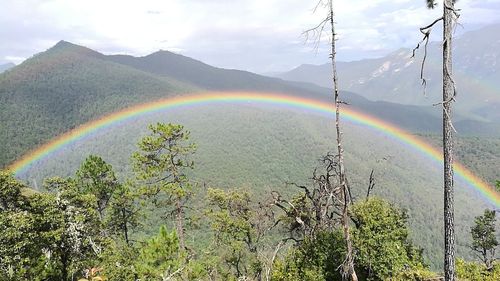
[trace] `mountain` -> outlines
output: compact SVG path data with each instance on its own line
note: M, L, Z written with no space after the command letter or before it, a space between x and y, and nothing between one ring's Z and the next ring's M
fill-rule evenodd
M61 41L52 48L29 59L10 71L0 74L0 144L0 165L4 165L27 151L68 130L100 116L145 100L152 100L164 97L169 94L174 95L193 91L198 88L168 78L156 76L138 70L105 60L102 54L86 48Z
M243 90L252 91L267 91L278 92L318 99L324 101L331 102L331 91L323 87L319 87L309 83L293 82L264 76L245 71L217 68L191 58L165 51L160 51L144 57L137 57L118 55L108 57L111 61L133 67L137 69L157 75L169 77L209 90L239 91ZM354 92L345 92L343 99L354 107L394 123L409 130L419 132L436 132L440 131L439 111L429 107L409 106L402 106L398 104L387 102L372 102ZM475 133L480 135L489 134L487 130L483 130L483 124L478 122Z
M324 101L331 101L331 90L308 83L290 82L242 71L216 68L196 60L166 51L160 51L145 57L109 56L62 40L52 48L29 59L10 71L0 74L0 165L5 165L35 147L83 123L131 105L208 90L277 92ZM90 153L100 154L115 166L121 176L126 177L130 170L129 157L138 139L146 133L148 123L160 121L184 124L198 145L193 178L215 187L245 187L254 190L256 196L265 196L271 190L279 190L289 194L293 192L285 183L290 182L307 183L318 158L334 148L332 119L297 110L254 104L240 106L228 105L189 107L141 118L88 136L77 144L68 146L30 169L22 178L36 186L45 176L67 176L72 174L83 158ZM428 257L434 262L439 261L440 221L435 219L440 213L441 176L437 169L418 153L383 134L375 133L360 126L346 123L344 134L345 138L346 160L349 165L350 181L359 197L365 192L367 177L373 168L378 173L376 194L398 202L409 211L417 243L429 249ZM371 101L352 92L342 92L349 106L389 121L414 132L438 132L440 128L439 108L403 105L384 101ZM468 200L477 196L458 182L456 199L457 218L462 224L457 227L461 253L467 256L468 226L486 205L482 200ZM470 120L463 124L480 132L486 123ZM462 130L462 124L456 123L457 130ZM492 180L489 173L483 177ZM480 151L476 145L474 151Z
M411 49L400 49L381 58L337 63L341 89L355 92L372 101L384 101L412 105L428 106L441 101L441 42L431 42L428 47L428 51L424 71L424 77L427 81L427 86L425 92L420 79L420 71L424 50L422 45L413 59ZM454 105L458 113L468 118L498 122L500 118L500 63L500 24L485 27L481 29L465 33L454 40L453 58L454 62L454 73L458 91L457 101ZM331 87L331 67L328 63L323 65L304 65L277 76L287 80L309 82L325 87Z
M217 68L191 58L165 51L160 51L144 57L135 57L124 55L104 55L93 50L64 41L60 41L53 47L46 51L36 55L11 70L0 75L0 119L5 121L0 126L0 166L5 165L29 150L74 127L108 113L136 104L173 96L208 90L276 92L331 102L331 90L308 83L285 81L281 79L268 77L244 71ZM416 106L406 106L384 101L373 102L352 92L344 92L344 99L352 107L374 115L414 132L440 132L439 108ZM494 135L500 132L498 125L460 118L467 122L455 124L461 134L466 135L471 132L477 135ZM480 113L494 116L496 111L483 109Z
M298 91L295 87L276 79L270 78L245 71L217 68L191 58L170 52L166 51L159 51L144 57L136 57L120 55L109 56L108 59L115 62L133 67L140 70L162 76L166 76L210 90L245 90L256 91L260 90L269 91Z
M233 90L262 91L270 91L315 98L327 102L331 102L331 91L324 87L319 87L313 83L288 81L272 78L245 71L213 67L197 60L167 51L159 51L145 57L136 57L124 55L118 55L106 56L109 60L157 75L173 78L204 89L229 91ZM408 130L418 132L440 132L440 109L425 104L421 106L405 106L392 102L372 102L356 93L347 90L342 97L354 107L394 123ZM500 122L494 124L472 120L458 113L455 117L458 121L455 127L464 135L496 136L500 134Z
M1 64L0 67L0 73L1 73L14 67L15 67L15 64L11 63L7 63L5 64Z
M90 49L67 42L61 41L47 51L34 56L13 69L0 75L0 120L7 120L0 125L0 165L4 165L27 151L72 128L100 116L134 104L150 101L161 98L205 90L241 90L285 92L289 94L312 96L324 100L329 100L329 93L327 89L296 83L286 82L280 79L264 77L248 72L215 68L190 58L164 51L158 52L145 57L137 58L129 56L106 56ZM352 94L353 99L365 100Z

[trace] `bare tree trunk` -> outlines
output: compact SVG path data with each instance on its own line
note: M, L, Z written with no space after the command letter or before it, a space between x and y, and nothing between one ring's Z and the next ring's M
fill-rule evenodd
M334 21L333 0L329 0L331 34L331 59L333 75L333 80L335 103L336 112L335 119L337 143L337 147L339 160L339 179L342 191L343 201L342 222L344 237L346 241L346 249L347 247L346 257L342 274L344 280L348 278L353 281L358 281L354 268L352 242L350 238L349 224L348 211L348 207L350 203L350 193L348 184L346 178L343 158L342 137L342 133L340 129L340 106L341 102L339 97L338 78L336 68L336 37Z
M179 246L181 251L185 250L184 230L183 203L181 202L182 198L178 195L176 195L175 202L175 220L177 233L179 241ZM179 175L179 173L175 164L175 160L174 157L176 156L171 155L170 158L170 162L173 168L172 172L173 178L173 182L179 185L180 188L182 188L181 181Z
M126 212L124 208L123 207L121 211L122 215L122 220L125 221L125 222L122 227L123 232L125 240L127 245L130 245L130 243L128 235L128 228L127 223L125 217L126 219Z
M445 240L444 267L445 281L455 281L455 254L454 219L453 176L453 130L451 117L452 109L451 111L452 103L455 94L454 89L454 82L452 78L452 37L454 14L453 16L454 6L453 0L444 0L444 5L443 51L443 144L444 166L444 224Z
M181 250L185 250L184 230L183 221L184 220L183 215L183 211L182 204L180 199L176 199L176 207L175 211L176 217L176 227L179 240L179 245Z
M66 281L68 280L69 275L68 268L70 263L68 258L67 257L67 252L62 254L60 259L62 267L61 268L61 280Z

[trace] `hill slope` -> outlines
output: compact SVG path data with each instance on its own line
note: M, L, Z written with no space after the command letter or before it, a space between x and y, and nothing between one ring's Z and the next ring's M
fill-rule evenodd
M84 47L61 41L52 48L29 59L11 70L0 75L0 118L2 122L0 126L0 168L29 150L74 127L108 113L136 104L172 96L207 90L241 90L285 93L291 95L331 102L331 90L310 84L293 82L267 77L243 71L216 68L193 59L166 51L162 51L143 57L136 57L121 55L107 56ZM414 106L408 106L387 102L373 102L351 92L343 92L343 98L352 107L386 120L413 132L440 132L440 108ZM461 135L500 135L500 125L464 119L454 124Z
M57 175L64 176L72 175L86 156L91 153L100 155L117 169L122 179L130 175L130 154L137 149L135 144L141 136L147 134L147 124L160 121L183 124L192 134L192 139L198 147L194 160L196 164L191 176L196 182L203 183L210 187L235 188L247 188L260 199L266 198L272 189L288 195L298 191L292 186L286 186L287 181L301 184L309 184L312 171L318 164L317 159L335 148L333 120L324 116L270 106L218 104L171 110L164 113L146 116L99 132L88 137L83 141L67 147L29 169L21 178L40 185L44 177ZM442 225L440 218L442 211L441 173L439 167L409 147L404 146L383 134L369 130L365 127L344 122L345 157L350 183L357 198L364 198L371 168L375 170L376 182L375 194L384 197L409 210L412 226L412 237L418 244L426 249L426 255L435 266L442 260L440 256ZM458 248L461 256L468 256L469 228L475 216L481 213L486 206L484 201L462 183L457 176L456 187L456 215ZM478 150L480 146L467 143L465 148ZM497 146L490 146L494 150L500 149L500 141L496 140ZM471 159L485 159L482 154Z
M172 79L150 75L144 72L118 64L103 60L103 55L88 49L65 42L59 42L56 46L45 52L37 55L11 70L0 75L0 117L2 121L0 127L0 165L8 163L28 150L76 126L99 116L136 103L140 101L162 98L169 94L175 94L194 91L196 87L185 85Z

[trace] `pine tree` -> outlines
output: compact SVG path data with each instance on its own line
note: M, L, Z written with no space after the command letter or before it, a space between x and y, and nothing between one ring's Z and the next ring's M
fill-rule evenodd
M472 245L472 249L477 253L478 253L482 261L488 269L492 269L492 264L495 259L495 254L496 248L499 244L496 238L495 233L496 213L494 210L490 210L486 209L483 215L475 217L475 225L471 229L471 234L473 241Z
M76 174L76 178L80 189L83 193L95 195L96 201L96 209L102 222L104 219L106 209L114 191L119 185L112 166L104 161L100 156L90 155L84 160Z
M139 151L135 152L132 157L134 168L138 178L145 182L144 194L149 197L159 206L165 208L167 216L173 213L175 217L176 227L179 242L181 249L185 249L184 224L185 203L192 193L192 185L184 170L193 168L194 162L189 159L189 156L193 154L196 148L194 144L188 143L189 139L189 132L185 131L182 125L157 123L149 126L151 134L144 137L138 142ZM174 204L173 211L170 209Z

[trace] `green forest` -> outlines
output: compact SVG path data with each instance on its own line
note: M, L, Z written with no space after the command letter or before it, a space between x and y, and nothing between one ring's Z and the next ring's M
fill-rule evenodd
M54 176L66 177L72 176L89 154L99 155L115 168L117 178L123 181L132 176L132 168L129 157L137 148L137 143L142 136L148 133L147 124L158 121L182 124L191 131L191 140L198 145L196 153L192 156L197 168L187 171L191 179L208 186L226 189L243 188L250 190L255 200L264 200L262 196L274 190L290 196L296 192L291 182L303 185L310 184L311 175L321 156L332 150L333 130L332 118L271 107L219 105L182 109L149 116L107 129L71 146L35 165L25 173L17 176L32 186L42 190L43 179ZM441 261L442 222L437 218L442 212L440 176L437 165L429 165L428 158L377 133L368 131L362 126L355 126L346 123L344 127L345 159L354 198L364 197L370 174L373 168L376 185L371 194L390 200L408 212L412 239L417 245L425 249L424 254L432 268L439 269ZM492 184L498 179L496 165L500 142L496 138L459 138L457 150L468 157L456 159ZM475 217L490 206L467 185L457 180L456 200L457 234L457 251L461 257L474 258L468 246L471 242L469 228ZM148 234L154 233L159 223L153 220L145 230ZM438 146L439 138L435 135L419 136ZM473 147L476 153L467 153L467 147ZM204 202L196 199L200 206Z
M310 186L296 184L288 194L280 194L277 190L265 195L256 196L251 189L213 188L192 180L188 175L197 167L193 160L198 146L191 141L189 132L181 125L158 123L149 126L148 133L139 140L136 150L130 157L133 168L132 177L119 181L112 166L96 155L89 155L71 177L54 177L44 179L44 191L34 191L5 171L0 176L1 207L0 220L0 244L2 271L1 280L342 280L340 267L345 266L345 243L339 223L340 205L330 198L338 196L338 161L334 154L327 154L322 157L313 173ZM356 271L361 280L439 280L440 273L431 270L423 254L424 250L412 243L408 212L394 203L370 194L371 184L365 196L359 197L349 206L349 210ZM469 227L470 247L477 254L478 260L457 259L457 275L464 280L497 280L500 276L500 263L494 260L497 245L495 211L486 209ZM145 224L152 219L156 222L155 231ZM500 190L500 181L495 184Z

